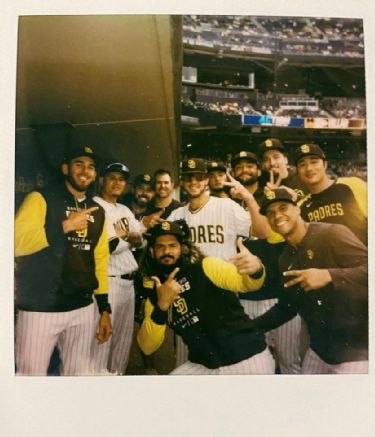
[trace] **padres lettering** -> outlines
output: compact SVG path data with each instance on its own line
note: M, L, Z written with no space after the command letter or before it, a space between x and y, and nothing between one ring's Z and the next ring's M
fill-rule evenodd
M334 203L336 204L331 204L322 206L308 213L308 217L310 221L322 221L329 217L342 216L344 215L344 211L343 207L341 203Z
M195 244L210 243L217 243L224 244L224 231L223 226L219 225L200 225L196 227L190 227L190 235L192 240Z

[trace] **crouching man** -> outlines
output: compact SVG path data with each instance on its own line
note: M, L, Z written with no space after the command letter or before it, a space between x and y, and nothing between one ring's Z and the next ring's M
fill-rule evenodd
M267 312L253 321L254 327L261 328L266 331L276 328L291 319L298 313L305 320L310 336L310 346L303 360L302 374L368 373L368 293L367 270L367 248L345 225L326 223L306 223L301 216L301 212L289 192L281 188L267 192L259 212L266 216L273 231L277 232L285 238L286 243L278 260L279 271L283 278L284 290L280 295L278 303ZM266 263L267 271L274 268Z
M140 267L144 277L144 285L149 291L145 307L145 318L137 336L138 344L145 354L150 354L157 350L163 342L167 325L181 336L189 351L188 361L175 369L171 374L274 374L274 361L266 345L264 334L253 327L251 320L245 313L235 293L255 291L263 284L265 273L261 262L244 247L241 240L238 243L239 253L232 256L229 263L214 257L204 257L189 239L189 229L184 221L173 222L166 221L153 228L150 232L148 253Z

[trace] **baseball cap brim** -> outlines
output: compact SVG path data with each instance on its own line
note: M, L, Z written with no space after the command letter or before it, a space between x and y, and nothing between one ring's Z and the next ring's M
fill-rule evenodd
M294 200L292 196L287 190L280 188L281 189L277 189L273 190L274 196L275 197L267 197L267 195L264 195L263 200L262 198L261 206L259 211L261 215L266 215L267 209L270 204L280 201L281 202L288 202L294 205L297 205L296 201Z

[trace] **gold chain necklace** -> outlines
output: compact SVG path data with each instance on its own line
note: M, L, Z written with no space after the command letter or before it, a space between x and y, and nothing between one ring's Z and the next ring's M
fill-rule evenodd
M200 206L196 209L193 210L191 207L190 203L188 208L191 213L194 214L198 213L208 202L210 199L210 197L208 197L206 201Z
M86 197L85 197L80 201L82 202L79 202L75 196L74 197L76 209L76 211L80 211L83 210L79 207L78 203L79 205L79 203L84 202L84 208L82 209L87 209L86 202Z

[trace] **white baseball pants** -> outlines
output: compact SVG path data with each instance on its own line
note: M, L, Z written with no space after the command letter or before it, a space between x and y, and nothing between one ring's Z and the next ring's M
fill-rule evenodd
M368 374L368 361L360 361L346 362L338 364L329 364L323 361L313 350L309 348L307 352L303 361L302 370L302 374Z
M92 374L112 374L121 375L125 373L128 362L133 337L135 297L133 281L125 280L118 277L109 277L109 288L108 299L111 305L112 312L111 319L113 331L112 335L106 343L100 344L94 338L92 344Z
M183 364L171 372L170 375L254 375L275 374L275 362L268 348L267 347L264 351L240 362L232 365L224 366L214 369L210 369L202 365L188 361Z
M16 374L21 375L46 376L50 360L54 347L58 347L60 355L60 376L87 375L90 369L90 347L97 328L95 313L97 306L93 303L85 307L65 312L42 312L18 311L16 325L16 345L15 349L16 359Z
M275 347L279 362L280 369L282 374L301 374L302 359L308 347L309 339L307 328L301 317L298 315L279 327L266 333L266 340L269 345ZM240 302L246 313L252 319L256 318L268 311L273 305L277 303L277 299L270 299L255 301L240 299Z

